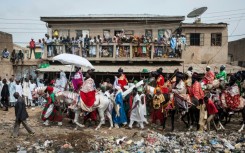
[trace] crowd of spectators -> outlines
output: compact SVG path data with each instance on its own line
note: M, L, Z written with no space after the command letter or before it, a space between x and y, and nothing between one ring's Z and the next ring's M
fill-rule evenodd
M186 36L178 34L168 36L162 35L157 38L153 39L152 34L148 34L140 36L126 35L124 29L113 37L109 35L103 35L102 37L99 35L91 37L87 33L84 37L83 33L76 37L68 37L50 36L46 33L45 38L37 40L39 41L35 42L33 38L29 43L30 52L28 58L31 59L32 53L36 54L36 48L38 45L41 49L41 54L40 58L42 58L45 50L45 45L47 48L47 57L52 57L62 53L68 53L72 54L81 55L84 57L96 57L97 48L97 44L101 44L98 49L100 57L113 57L113 45L110 45L110 43L117 43L116 52L116 57L130 57L130 47L125 45L126 43L130 43L134 44L132 49L133 51L133 57L150 57L152 50L151 44L154 44L154 57L162 57L166 58L180 57L182 52L186 47ZM12 53L11 53L5 48L2 53L2 58L9 58L9 55L12 63L19 63L20 60L23 64L24 55L21 50L17 53L14 49Z

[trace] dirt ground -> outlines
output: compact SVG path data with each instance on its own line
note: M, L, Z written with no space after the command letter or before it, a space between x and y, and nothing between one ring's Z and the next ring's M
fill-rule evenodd
M96 141L96 137L101 136L106 136L121 137L125 136L133 138L137 132L141 131L136 127L131 130L124 128L108 130L109 126L109 122L98 131L95 131L95 125L88 127L75 129L75 125L69 124L69 120L65 118L62 126L58 126L57 123L49 126L44 126L40 118L42 108L38 107L27 109L30 117L29 116L28 122L35 132L35 136L30 136L25 129L21 126L20 132L18 138L11 138L12 131L15 118L14 113L14 108L10 108L8 112L0 110L0 153L16 152L17 146L19 146L27 148L31 148L33 144L38 143L43 143L47 140L53 140L53 144L49 151L53 152L57 152L64 144L70 143L73 148L75 152L87 152L91 150L89 142ZM241 119L241 113L240 115L236 115L232 118L232 122L226 126L226 130L221 132L228 133L232 131L237 131L241 127L240 123ZM181 131L183 132L187 130L182 122L176 117L175 128L175 132ZM146 125L145 131L149 129L151 130L155 130L161 133L170 132L170 119L168 119L166 129L164 132L158 130L154 127L150 125Z

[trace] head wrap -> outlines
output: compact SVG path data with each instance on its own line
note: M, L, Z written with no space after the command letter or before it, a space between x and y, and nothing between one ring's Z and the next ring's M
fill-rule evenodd
M193 80L194 79L198 79L198 73L196 72L195 71L192 75Z
M211 67L209 66L205 67L211 69Z

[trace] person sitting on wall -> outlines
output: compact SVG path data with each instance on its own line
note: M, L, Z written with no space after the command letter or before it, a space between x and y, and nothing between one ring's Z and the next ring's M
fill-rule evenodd
M9 50L8 52L7 48L5 48L2 53L2 58L4 58L8 59L9 57Z
M16 64L18 64L20 60L21 60L21 61L23 65L24 59L24 55L22 51L23 50L19 50L18 54L17 55L17 59Z
M11 54L10 59L10 61L14 64L15 64L16 58L16 54L15 49L14 49Z

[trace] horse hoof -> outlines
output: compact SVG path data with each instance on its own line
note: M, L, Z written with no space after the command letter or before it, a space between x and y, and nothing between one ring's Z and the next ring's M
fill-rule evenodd
M73 130L77 131L79 129L76 128Z
M112 127L110 127L109 130L112 130Z
M243 131L241 129L237 131L240 133Z
M95 131L98 131L99 128L96 128Z

